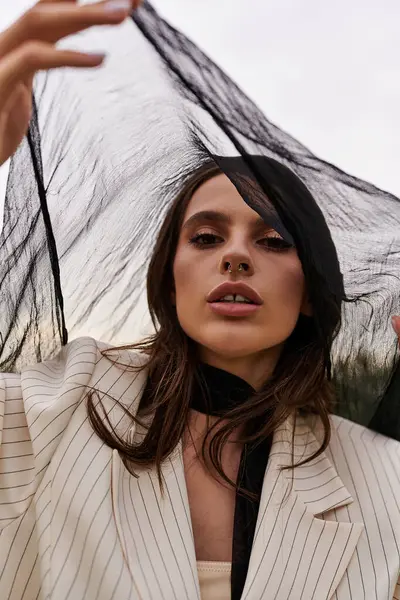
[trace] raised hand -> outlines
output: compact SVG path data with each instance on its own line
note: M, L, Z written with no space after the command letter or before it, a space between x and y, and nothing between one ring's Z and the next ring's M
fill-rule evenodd
M138 6L141 0L111 0L94 4L78 5L75 0L41 0L6 30L0 34L0 165L4 163L16 150L26 133L30 122L32 110L32 86L35 73L41 70L48 70L61 67L92 68L102 65L105 54L91 54L65 50L56 48L55 44L63 38L94 26L105 25L116 25L122 23L132 10Z

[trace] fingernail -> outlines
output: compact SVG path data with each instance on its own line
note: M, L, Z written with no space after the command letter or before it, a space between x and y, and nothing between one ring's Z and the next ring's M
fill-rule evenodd
M394 315L396 316L392 316L391 320L393 329L397 335L400 335L400 316Z
M107 12L115 13L116 12L129 12L132 8L132 4L131 0L108 0L104 6L104 10Z
M103 66L107 55L105 53L87 52L86 55L91 64L87 66L94 66L92 67L99 66L97 67Z
M94 59L103 60L106 58L107 54L103 52L86 52L86 56L87 55Z

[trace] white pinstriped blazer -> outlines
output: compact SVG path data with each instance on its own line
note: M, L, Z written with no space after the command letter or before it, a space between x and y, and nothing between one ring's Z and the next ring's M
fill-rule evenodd
M117 453L104 445L92 430L87 420L83 386L92 386L135 410L147 375L116 367L99 353L100 345L90 338L81 338L68 345L56 359L33 367L19 375L3 375L0 379L0 600L137 600L196 600L200 598L192 530L180 447L165 465L166 494L162 498L154 471L142 471L137 480L125 469ZM292 485L290 472L279 469L291 460L292 419L276 432L264 481L260 508L243 600L363 600L400 598L399 572L400 558L400 444L338 417L332 417L333 435L329 450L305 466L294 468ZM295 429L295 458L305 457L316 449L319 434L303 421ZM123 431L127 424L126 418L107 396L103 397L112 422ZM135 365L141 358L136 354L125 352L120 361Z

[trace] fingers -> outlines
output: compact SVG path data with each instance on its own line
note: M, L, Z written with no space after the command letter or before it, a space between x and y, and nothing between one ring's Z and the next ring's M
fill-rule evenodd
M0 87L1 91L0 100L0 110L5 106L20 81L25 81L33 76L35 72L42 70L46 70L63 67L91 68L101 65L104 60L104 55L98 54L88 54L65 50L58 50L50 44L41 42L27 42L22 46L15 50L3 59L0 65Z
M52 1L41 2L28 11L8 29L0 35L0 57L4 56L28 40L38 40L50 43L55 43L67 36L80 32L93 26L118 24L123 22L133 8L133 0L110 0L98 3L78 6L75 2L65 0L56 2Z

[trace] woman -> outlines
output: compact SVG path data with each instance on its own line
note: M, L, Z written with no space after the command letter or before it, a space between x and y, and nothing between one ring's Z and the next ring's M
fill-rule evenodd
M309 275L313 257L298 258L300 254L264 196L257 199L272 219L264 221L243 199L218 163L210 161L191 175L170 210L161 229L148 273L148 302L158 332L140 345L115 350L86 337L70 343L56 359L2 378L2 436L0 448L0 598L191 598L302 599L398 597L400 514L397 499L400 495L399 444L330 414L331 404L328 351L340 322L340 300L324 289L313 289ZM27 72L16 85L3 88L14 103L3 103L2 162L14 151L27 124L17 130L11 123L24 105ZM289 183L298 200L314 204L299 180L287 169L263 158L260 164L283 185ZM48 12L59 26L61 17L82 15L84 9L55 3ZM0 70L16 50L8 41ZM335 254L327 229L323 243Z

